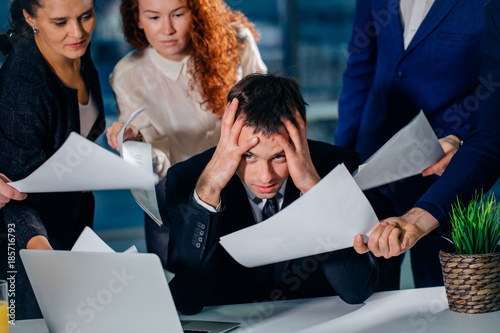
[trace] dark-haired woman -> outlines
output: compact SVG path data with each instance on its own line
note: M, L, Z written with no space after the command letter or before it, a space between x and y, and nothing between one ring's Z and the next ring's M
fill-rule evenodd
M64 142L71 132L77 132L93 141L105 128L103 105L97 73L91 60L88 48L96 20L93 0L13 0L10 8L12 31L2 36L15 42L0 71L0 170L13 181L26 177L47 160ZM30 194L26 200L11 202L1 210L6 226L14 231L16 253L21 249L70 249L85 226L92 226L94 202L92 193L52 193ZM15 303L16 319L39 317L40 313L18 256L14 264L17 271Z

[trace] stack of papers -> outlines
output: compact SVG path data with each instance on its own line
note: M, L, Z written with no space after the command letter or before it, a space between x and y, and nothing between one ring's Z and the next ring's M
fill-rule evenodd
M147 108L147 106L143 106L132 114L118 135L117 139L118 141L120 154L124 160L149 174L153 174L152 157L152 148L150 143L131 141L123 142L123 136L126 128L135 118ZM145 188L131 188L131 192L137 204L160 226L163 224L160 214L154 185L151 185Z

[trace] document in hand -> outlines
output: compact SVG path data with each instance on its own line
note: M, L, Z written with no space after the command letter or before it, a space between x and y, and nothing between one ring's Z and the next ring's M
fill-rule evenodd
M351 247L356 234L362 234L366 240L379 221L368 201L353 179L346 167L342 164L336 167L314 187L287 207L264 222L238 231L225 236L220 239L220 243L232 257L242 265L248 267L254 267L318 254Z
M365 190L396 181L419 174L424 170L438 161L445 154L432 128L427 120L422 110L411 122L397 133L365 162L354 174L354 179L361 189Z
M134 112L129 118L119 133L117 139L119 147L120 155L124 160L133 165L148 173L153 174L152 159L152 149L150 143L133 141L129 141L123 142L124 131L129 124L141 113L149 107L143 106ZM131 189L131 192L137 204L160 226L162 226L163 222L160 215L157 201L156 192L154 185L152 185L147 188L139 189Z
M88 140L73 131L62 146L43 164L31 174L22 180L8 184L22 192L29 193L85 191L142 188L149 188L157 182L157 178L154 174L145 172L128 163L114 154Z

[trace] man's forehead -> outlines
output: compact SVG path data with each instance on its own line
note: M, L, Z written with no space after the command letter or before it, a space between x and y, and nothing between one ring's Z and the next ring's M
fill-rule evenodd
M273 157L279 155L284 154L284 151L282 147L278 144L272 147L268 146L270 145L265 145L260 143L258 145L248 150L249 151L246 152L259 157Z
M284 150L279 143L275 138L278 134L274 134L270 136L263 135L262 132L255 133L251 132L248 136L244 135L240 135L241 143L245 142L253 137L259 137L259 143L255 146L248 150L247 152L258 157L263 158L271 158L277 155L283 154Z
M273 138L277 133L275 134L265 134L260 130L252 126L244 125L240 133L239 140L240 142L242 137L245 138L260 137L269 138ZM284 125L281 125L278 130L278 133L282 135L285 137L288 137L288 133Z

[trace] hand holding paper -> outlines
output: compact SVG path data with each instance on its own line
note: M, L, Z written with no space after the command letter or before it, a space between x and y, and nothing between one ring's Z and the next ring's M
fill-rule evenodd
M111 126L107 128L106 133L107 140L110 147L118 151L121 151L121 145L124 141L132 140L136 139L139 133L138 129L130 124L143 110L147 109L147 106L142 106L131 115L125 125L123 122L114 122Z
M444 154L444 152L433 130L422 111L411 122L397 133L362 165L354 175L354 179L362 190L365 190L389 183L419 174L425 169L437 162Z
M158 182L158 177L153 173L152 164L151 144L131 141L123 143L123 129L148 107L142 107L133 114L120 132L119 139L120 153L123 159L79 135L73 131L61 148L42 165L25 179L10 183L11 186L21 192L30 193L53 192L88 191L101 190L130 189L137 203L157 224L162 225L162 221L159 212L154 185Z
M122 148L124 140L124 134L126 129L130 124L130 123L138 117L142 112L148 108L148 106L143 106L137 110L133 113L132 114L127 121L123 126L119 132L117 136L117 140L118 148L119 151L121 156L123 157L123 153Z
M42 165L26 178L9 184L20 192L31 193L84 191L141 188L153 187L158 178L153 174L142 171L126 162L114 154L77 134L72 132L63 145Z
M149 174L153 174L152 159L152 151L150 143L131 141L123 142L124 132L128 125L142 112L147 109L147 106L143 106L132 114L117 136L120 154L124 160ZM150 186L149 188L143 189L131 189L132 194L137 204L160 226L163 224L159 211L157 200L155 186Z
M368 241L357 238L354 243L354 247L357 252L361 254L371 251L375 256L380 257L388 258L402 254L414 246L419 239L428 234L433 230L439 227L438 221L430 214L424 210L419 208L414 208L401 217L392 217L382 221L370 235Z
M441 176L447 167L455 153L457 152L461 144L461 140L455 135L451 134L446 137L439 139L439 143L440 143L445 154L445 155L434 164L422 172L422 176L429 176L435 174Z

